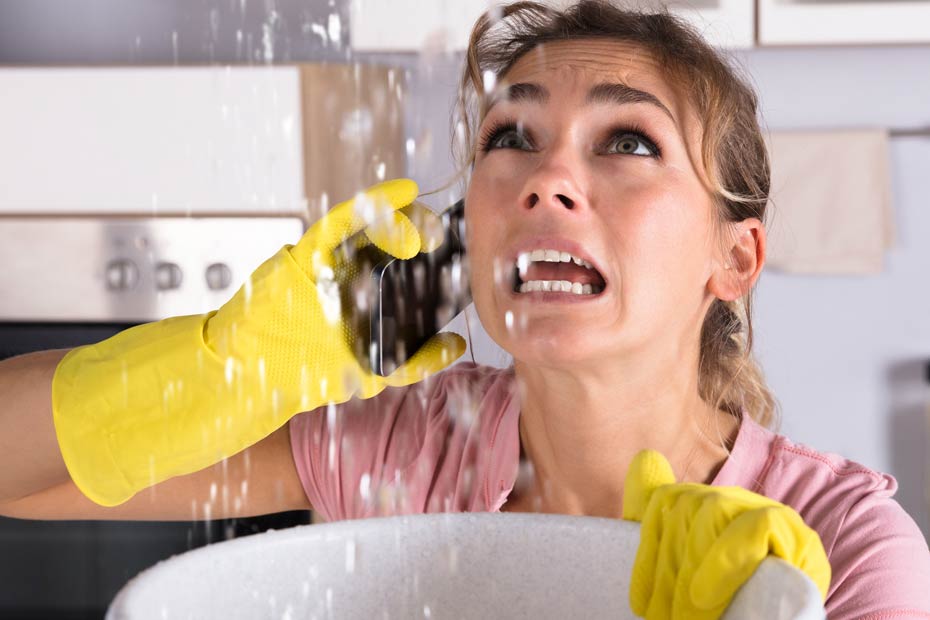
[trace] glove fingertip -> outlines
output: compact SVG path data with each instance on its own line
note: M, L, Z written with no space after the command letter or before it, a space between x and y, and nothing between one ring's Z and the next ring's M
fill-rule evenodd
M659 452L655 450L642 450L634 456L626 476L623 501L623 518L628 520L641 521L650 498L655 489L666 484L674 484L676 480L672 469L666 458Z
M399 259L409 259L419 253L421 244L419 232L410 219L400 212L393 212L388 216L365 228L365 233L369 240L381 250Z
M404 365L397 369L386 378L389 385L394 386L400 386L407 385L421 381L439 372L451 364L465 352L466 348L465 340L459 335L453 332L440 332L427 341Z
M420 252L430 252L441 246L444 241L445 232L441 218L426 206L414 201L399 211L408 217L418 231L420 239Z
M407 206L417 198L419 192L417 183L411 179L405 178L400 178L381 182L368 188L364 193L374 200L383 199L397 209Z

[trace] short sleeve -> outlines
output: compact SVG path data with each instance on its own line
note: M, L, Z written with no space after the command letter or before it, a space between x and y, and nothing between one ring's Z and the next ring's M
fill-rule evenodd
M389 387L371 399L355 400L298 414L290 422L291 447L298 475L313 510L328 521L392 515L490 510L512 485L516 475L519 453L517 424L519 408L513 404L512 374L464 361L420 383L403 387Z
M418 480L410 477L410 469L422 455L423 442L429 425L429 404L436 391L437 381L430 380L410 386L387 388L373 398L364 400L354 399L338 405L330 405L299 414L290 420L291 445L297 471L313 510L329 521L376 516L380 514L407 514L415 511L415 506L406 492L418 489Z
M832 620L853 620L930 619L930 550L916 523L891 496L897 485L890 476L885 476L890 482L890 488L876 488L865 494L850 507L843 519L829 553L833 572L830 595L827 601L828 616Z

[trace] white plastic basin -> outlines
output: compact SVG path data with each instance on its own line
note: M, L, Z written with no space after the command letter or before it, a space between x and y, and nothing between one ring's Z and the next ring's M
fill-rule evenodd
M611 519L532 514L455 513L382 518L303 526L222 542L174 557L146 570L124 586L108 609L108 620L212 618L235 619L386 618L635 618L627 605L630 576L639 538L639 524ZM733 601L724 618L822 620L825 616L816 587L805 575L781 559L767 558Z

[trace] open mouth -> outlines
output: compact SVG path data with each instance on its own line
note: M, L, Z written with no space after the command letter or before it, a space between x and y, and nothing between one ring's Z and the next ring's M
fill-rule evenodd
M523 252L518 255L513 272L513 292L519 294L538 292L557 292L569 295L592 296L600 294L606 286L606 282L600 273L589 261L566 252L549 249L537 249L530 252Z

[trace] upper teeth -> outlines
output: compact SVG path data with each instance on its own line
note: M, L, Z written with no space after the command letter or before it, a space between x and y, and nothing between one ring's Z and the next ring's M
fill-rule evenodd
M590 269L594 269L593 265L588 261L566 252L548 249L537 249L530 252L524 252L519 254L517 260L517 266L520 272L520 276L524 278L530 262L573 262L577 265Z

